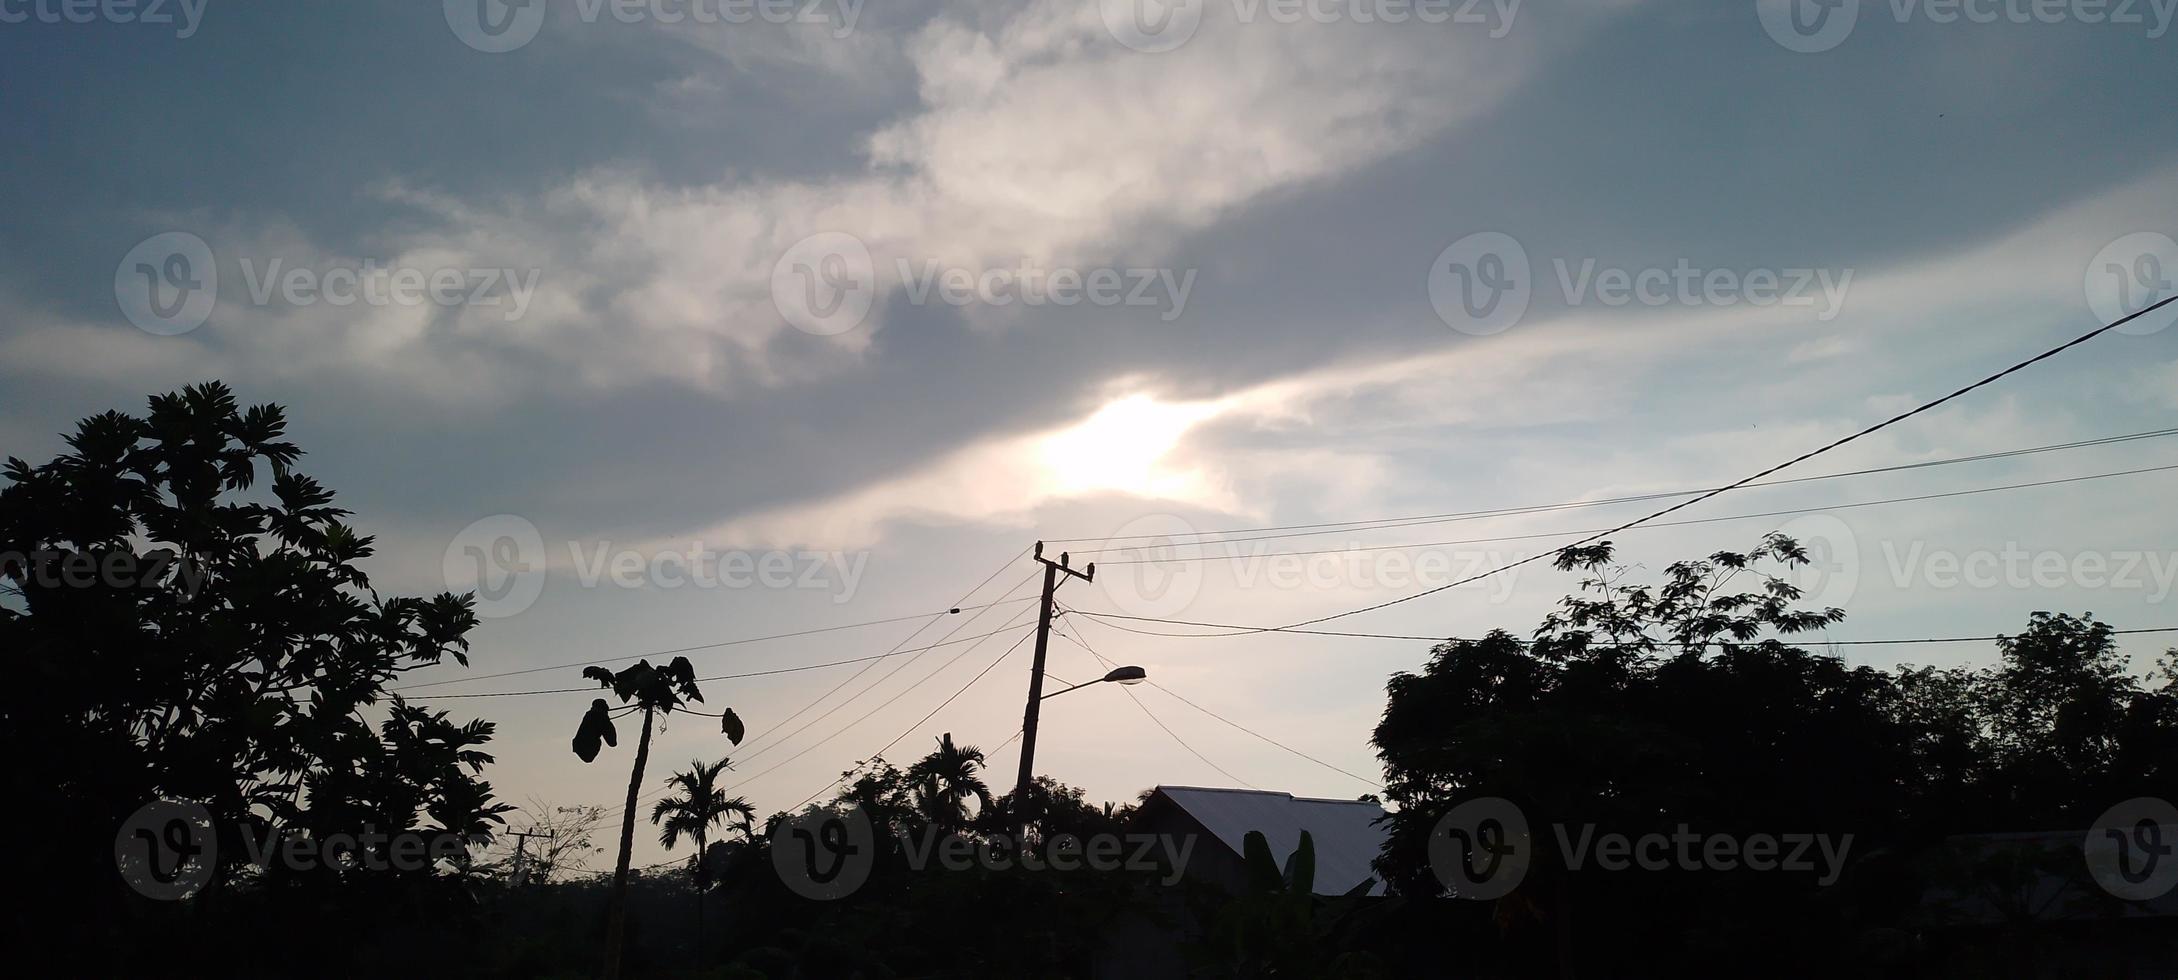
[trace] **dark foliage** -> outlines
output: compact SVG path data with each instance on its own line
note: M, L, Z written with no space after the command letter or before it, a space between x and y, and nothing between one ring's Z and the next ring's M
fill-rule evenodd
M284 415L276 405L241 409L224 385L209 384L153 398L145 417L110 412L81 421L65 455L38 467L10 458L0 500L0 541L8 599L0 605L0 643L15 681L0 693L0 736L11 749L7 777L18 860L49 895L14 925L41 944L83 951L82 973L176 959L175 945L221 949L248 936L253 952L227 954L237 973L330 921L361 934L354 956L368 961L384 936L442 934L473 906L453 867L404 871L352 865L250 867L251 845L270 839L418 832L488 839L505 809L481 778L494 725L404 703L385 689L401 672L464 656L474 619L467 596L380 598L356 563L372 555L372 539L349 526L331 491L293 469L302 450L283 440ZM208 809L219 850L215 878L192 903L149 903L132 894L115 873L114 835L136 808L158 798L194 801Z

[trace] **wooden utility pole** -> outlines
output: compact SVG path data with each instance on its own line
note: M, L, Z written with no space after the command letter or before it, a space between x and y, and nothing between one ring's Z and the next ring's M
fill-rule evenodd
M1029 820L1028 802L1034 781L1034 758L1050 628L1053 616L1055 590L1070 577L1093 582L1095 564L1089 564L1084 572L1069 568L1069 555L1063 552L1056 563L1042 556L1043 543L1038 541L1033 552L1034 559L1045 566L1041 603L1030 683L1022 730L1023 738L1018 777L1013 799L1019 838L1025 842Z
M512 884L517 887L525 884L526 858L526 839L533 837L553 837L555 832L537 833L533 830L509 834L518 838L517 852L513 861L513 868L510 878Z

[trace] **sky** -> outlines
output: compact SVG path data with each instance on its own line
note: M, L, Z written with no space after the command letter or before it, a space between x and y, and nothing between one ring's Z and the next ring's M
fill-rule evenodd
M1428 641L1276 634L1172 638L1202 629L1091 614L1268 627L1331 615L1451 584L1684 498L1474 517L1472 513L1722 486L1954 390L2178 291L2178 70L2170 2L1401 2L1390 0L1017 0L1010 2L471 0L401 4L0 3L0 447L42 461L78 418L211 378L288 409L304 464L378 541L364 568L383 594L481 590L472 664L411 674L409 697L583 687L577 666L684 648L703 677L861 661L705 684L749 724L730 785L766 814L823 795L842 769L879 751L904 764L946 732L989 751L994 788L1011 785L1028 663L1034 541L1100 572L1065 585L1048 670L1071 682L1136 663L1160 686L1091 687L1045 703L1036 770L1116 801L1156 784L1236 785L1343 799L1378 790L1370 739L1389 675L1424 664ZM1829 640L1979 636L2018 630L2035 610L2091 612L2120 629L2177 626L2176 439L2161 438L1736 491L1613 538L1639 575L1783 530L1812 546L1808 601L1848 611ZM1817 476L2164 430L2178 417L2178 331L2165 311L1780 475ZM511 801L617 804L626 787L628 743L585 766L567 748L588 693L425 701L500 724L490 780ZM1542 562L1321 627L1422 637L1529 631L1578 581ZM1991 643L1821 648L1857 663L1990 664ZM675 719L653 747L652 777L729 748L707 719ZM1207 532L1459 514L1458 520L1218 544L1182 545ZM2150 634L2123 642L2140 671L2173 642ZM666 857L640 833L638 863Z

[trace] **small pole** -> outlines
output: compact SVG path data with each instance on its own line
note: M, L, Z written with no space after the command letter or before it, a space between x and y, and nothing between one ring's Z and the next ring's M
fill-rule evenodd
M517 852L514 858L511 880L512 884L518 887L526 883L526 840L531 837L550 837L554 834L549 831L542 834L536 833L533 830L509 834L518 838Z

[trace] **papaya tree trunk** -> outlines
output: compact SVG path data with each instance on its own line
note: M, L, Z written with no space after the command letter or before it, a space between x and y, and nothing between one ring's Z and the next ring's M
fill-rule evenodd
M646 764L652 729L652 709L647 705L643 710L643 722L624 809L613 890L610 903L605 966L603 975L606 980L619 980L622 948L626 917L626 894L639 792Z

